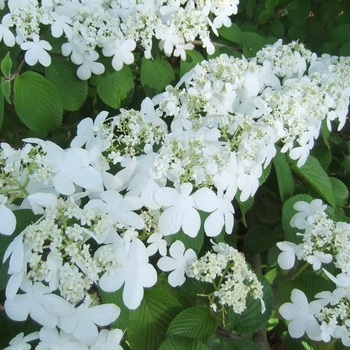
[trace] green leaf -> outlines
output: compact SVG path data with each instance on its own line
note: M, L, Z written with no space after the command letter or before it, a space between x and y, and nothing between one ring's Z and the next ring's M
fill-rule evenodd
M283 203L287 198L293 195L294 191L294 181L291 169L286 157L285 153L281 153L279 147L276 147L277 151L275 156L272 161L273 163L276 174L280 197Z
M8 346L10 341L17 335L23 331L25 336L35 331L39 331L41 327L40 325L33 321L29 318L23 322L16 322L8 318L3 308L0 312L0 332L1 336L0 337L0 349L4 349Z
M339 56L350 56L350 41L348 41L342 45L339 50Z
M302 239L301 237L296 235L296 234L299 230L295 228L292 228L290 225L291 218L295 215L297 211L293 208L294 204L299 201L304 201L310 203L314 199L310 196L305 194L299 194L290 198L284 203L282 211L282 223L284 234L284 236L286 240L297 244L301 243Z
M12 61L11 57L9 52L8 51L6 55L1 62L1 70L4 75L6 78L10 78L11 77Z
M141 83L147 95L151 97L160 92L168 85L174 82L175 78L174 72L172 67L168 61L165 58L157 57L153 60L144 58L143 57L141 65Z
M177 240L179 240L185 244L186 250L191 248L192 249L198 254L200 251L202 247L204 240L204 230L205 229L201 228L198 233L196 237L191 237L185 234L182 230L182 228L178 233L168 236L167 239L168 243L171 244ZM202 225L204 221L205 220L202 220Z
M74 111L78 110L82 106L85 101L87 97L88 87L88 83L78 78L76 74L76 66L71 63L70 61L63 57L52 56L51 61L51 65L45 69L45 76L51 83L55 85L57 89L61 99L62 104L64 109L70 111Z
M182 311L171 323L167 331L167 336L179 335L191 338L200 340L204 342L208 340L211 335L215 332L217 325L216 318L212 315L211 311L208 307L202 306L195 306Z
M350 24L343 24L331 30L329 34L326 38L326 41L337 45L341 45L349 41L350 41Z
M222 37L228 40L233 43L239 44L243 44L243 35L239 27L234 23L232 23L230 27L227 27L223 26L218 30L220 37Z
M166 336L166 332L169 325L174 318L182 309L180 304L173 295L157 288L150 289L146 289L145 292L144 297L139 308L133 311L131 309L129 316L128 337L133 350L152 350L157 349Z
M212 283L210 283L202 281L198 281L197 279L193 278L186 278L185 283L179 287L183 292L187 294L196 298L197 299L199 294L207 295L214 292L214 288Z
M262 313L262 307L260 299L255 299L249 295L246 302L246 309L243 313L239 315L234 313L232 307L229 310L229 317L233 330L238 333L246 334L254 332L258 330L265 324L266 324L270 317L273 301L273 297L270 285L266 279L262 276L258 276L259 281L263 286L263 298L265 305L266 309L264 313Z
M12 104L11 97L11 84L10 80L3 80L1 84L1 91L4 98L5 96L5 98L9 104Z
M168 350L172 349L181 350L209 350L209 348L204 344L198 340L185 337L181 336L173 336L168 338L161 344L161 345L158 350Z
M335 205L335 200L331 183L328 176L325 171L322 167L317 159L311 156L309 156L307 160L303 166L299 168L294 162L291 166L293 171L306 180L326 201L334 207Z
M251 340L239 339L231 340L233 339L225 339L219 335L215 335L207 342L207 346L212 350L257 350L261 349L258 345ZM229 338L230 334L228 332L227 334L227 338Z
M243 250L245 254L254 254L262 252L267 250L271 247L276 243L276 236L273 230L270 226L264 224L260 224L251 228L244 237Z
M344 206L348 204L349 191L347 187L342 181L338 179L333 177L329 177L332 187L336 203L337 206Z
M2 91L0 91L0 130L2 125L4 118L4 97Z
M256 0L248 0L246 4L245 11L246 15L250 18L252 18L254 15L254 11L256 7Z
M131 70L129 66L124 65L120 71L107 72L102 75L96 76L97 89L97 93L104 103L113 108L117 109L121 107L123 102L131 100L134 92L134 82L133 75Z
M292 26L302 26L307 20L309 16L311 9L311 5L309 0L292 0L288 6L287 8L288 10L288 18Z
M266 0L265 4L265 8L270 11L272 11L278 4L278 0Z
M266 44L266 40L261 36L258 34L254 32L243 32L243 43L244 45L243 50L243 54L247 57L252 57Z
M316 274L313 270L311 266L310 266L292 280L283 281L278 284L278 293L281 298L281 301L284 302L290 301L290 296L291 292L294 288L302 290L308 298L309 302L314 300L314 295L322 291L333 290L335 285L327 278L322 274ZM301 265L305 264L302 260ZM326 270L327 269L327 265L325 265Z
M182 76L193 68L199 63L204 60L204 58L198 51L192 50L187 50L186 53L186 60L181 60L180 63L180 76Z
M330 149L326 146L324 145L320 145L322 146L317 146L312 149L311 154L311 155L319 161L323 169L327 169L330 164L332 160L332 153Z
M245 214L247 213L249 209L253 206L255 198L256 197L249 197L245 202L241 202L240 199L241 190L240 192L238 189L236 196L235 194L235 199L237 202L239 206L241 212L243 224L246 226Z
M271 30L273 34L277 37L282 37L284 34L285 29L283 23L279 20L275 19L277 20L274 20L271 26Z
M268 22L270 20L271 14L269 10L264 10L259 14L258 21L259 19L259 23L264 24Z
M45 78L39 74L31 71L28 71L16 77L14 83L14 102L16 111L21 121L30 129L42 136L46 136L48 132L59 126L62 120L63 109L60 97L55 86Z

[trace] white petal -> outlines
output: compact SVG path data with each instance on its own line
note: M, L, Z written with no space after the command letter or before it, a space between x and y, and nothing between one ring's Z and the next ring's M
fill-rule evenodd
M14 231L16 227L16 218L12 211L4 205L0 205L0 233L6 235L11 235Z
M97 338L98 334L98 331L96 326L91 320L86 317L80 317L77 323L76 329L75 329L73 333L75 337L79 340L84 343L90 344L94 342Z
M27 318L30 311L31 303L31 298L29 297L25 294L18 294L12 299L8 299L6 300L4 305L5 307L5 311L9 318L16 321L25 321Z
M191 237L196 237L200 228L201 222L200 216L197 210L192 207L187 207L183 214L182 228L185 234L186 234Z
M87 310L87 314L91 319L94 323L100 326L106 326L115 321L118 317L120 313L120 309L117 305L113 304L109 303L111 304L106 304L100 305L90 308Z

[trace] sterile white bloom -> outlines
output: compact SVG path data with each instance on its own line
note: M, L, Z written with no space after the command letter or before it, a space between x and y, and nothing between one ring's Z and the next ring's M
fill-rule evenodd
M115 329L111 330L102 329L99 333L98 337L95 343L91 346L90 345L90 350L123 350L123 348L119 345L121 340L123 336L123 331L119 329Z
M134 61L134 56L132 52L136 47L136 42L131 39L127 39L123 41L117 39L114 43L108 46L104 46L102 52L107 57L113 56L112 63L113 68L117 71L121 70L124 64L131 65Z
M166 187L160 188L155 192L154 197L155 201L161 206L168 207L161 215L159 219L159 228L161 233L166 236L177 233L182 228L185 234L191 237L195 237L200 229L200 217L198 212L195 208L194 198L191 194L193 186L189 183L185 183L180 186L178 191L172 188Z
M39 332L33 332L25 336L23 332L21 332L16 336L9 342L9 346L3 349L4 350L27 350L31 349L31 346L27 343L33 340L35 340L39 338Z
M158 260L157 265L161 270L167 272L172 271L168 277L168 281L170 285L174 287L182 285L185 281L185 276L186 270L189 264L197 258L196 253L191 249L185 250L185 246L181 241L177 240L170 246L169 252L171 257L164 256Z
M313 223L313 215L326 209L327 205L323 204L322 200L318 199L314 199L311 203L308 203L303 201L299 201L295 203L293 207L298 211L292 218L290 224L293 227L295 227L299 229L304 229L310 225L310 223Z
M11 235L14 231L16 227L16 218L13 212L5 205L7 201L7 199L4 195L0 194L0 233L6 235Z
M163 235L159 232L155 232L147 239L147 243L150 243L147 247L147 251L149 255L150 256L154 255L158 250L160 255L165 256L167 252L167 242L163 239Z
M88 52L83 54L82 57L82 62L80 66L77 70L77 76L82 80L86 80L90 78L92 74L99 75L103 74L105 70L105 68L103 64L99 62L96 62L99 57L98 52L94 51L90 53Z
M223 226L225 226L225 231L227 234L231 234L233 229L234 221L234 209L230 199L222 191L218 191L218 195L215 195L213 191L208 188L201 188L194 193L194 200L196 205L198 209L211 213L205 221L204 226L205 233L209 237L214 237L220 234L222 230Z
M94 199L90 200L85 207L85 209L92 209L98 211L102 209L108 213L111 219L111 223L114 224L120 220L124 223L139 229L143 228L144 223L141 217L132 211L142 208L143 202L140 197L127 196L123 197L116 191L108 190L100 194L102 200Z
M42 327L39 333L40 339L40 343L37 345L36 350L49 350L57 348L61 350L88 350L88 347L86 343L83 343L76 339L73 334L69 334L62 330L58 332L57 328Z
M75 308L74 313L68 316L59 317L58 326L67 333L72 333L77 340L90 345L94 343L98 336L98 330L97 326L106 326L115 321L118 317L120 313L120 308L114 304L105 304L89 307L90 302L87 300L83 304Z
M293 289L291 295L291 299L292 303L286 302L278 309L283 318L291 321L288 325L288 330L291 337L295 338L299 338L303 336L305 332L310 338L310 339L318 341L321 340L321 333L320 326L317 321L315 317L321 309L321 304L316 301L309 303L305 295L301 290L297 289Z
M279 265L283 270L287 270L291 269L294 265L295 264L295 260L298 249L298 245L292 242L284 241L286 242L280 242L276 243L277 246L281 251L282 249L282 253L280 253L277 260Z
M109 292L117 291L124 283L123 296L123 303L130 309L136 309L140 304L143 298L144 292L144 287L151 287L157 282L157 274L155 269L152 265L148 263L149 258L146 247L144 245L140 240L136 238L131 241L127 252L123 244L123 240L117 237L116 233L110 240L111 246L115 251L118 261L117 266L103 274L99 280L99 284L102 290ZM103 246L96 251L95 256L98 257L103 254ZM109 243L107 239L105 243Z
M2 39L6 46L11 47L13 47L15 44L15 37L14 35L8 27L8 23L10 18L10 14L6 14L2 19L0 26L0 42Z
M33 66L39 61L40 64L46 67L50 66L51 62L51 58L47 51L52 49L50 43L44 40L39 40L39 35L33 35L33 41L27 41L21 44L21 49L26 51L24 57L27 64Z
M74 312L72 305L58 295L52 294L50 288L39 282L35 282L33 283L26 279L22 281L21 288L25 293L23 294L17 294L14 298L5 300L5 312L10 318L16 321L25 321L29 314L32 319L44 326L51 328L55 327L57 325L58 317L70 315Z

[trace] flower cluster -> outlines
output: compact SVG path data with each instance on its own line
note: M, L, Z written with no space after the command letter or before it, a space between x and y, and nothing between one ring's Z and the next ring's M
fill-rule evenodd
M323 264L330 264L333 260L334 266L345 272L350 272L350 267L349 246L343 242L348 242L350 237L350 225L345 222L335 222L327 215L326 210L327 206L323 204L320 199L316 199L309 203L300 201L294 204L294 208L298 211L292 218L290 223L291 227L295 227L303 232L298 232L297 235L302 238L302 242L298 244L286 241L277 243L277 246L283 251L278 258L278 262L281 268L288 270L294 266L295 256L299 260L303 260L312 265L315 271L320 269Z
M231 16L237 13L239 0L223 1L212 0L200 1L112 1L108 0L100 1L90 1L70 0L57 2L53 1L24 1L8 0L7 4L9 11L3 18L0 29L1 37L5 44L11 48L16 43L25 51L25 61L32 66L38 62L44 66L48 66L52 63L48 51L52 51L52 45L44 37L44 27L49 26L52 37L57 38L64 37L64 42L60 50L64 56L69 56L74 64L79 65L77 74L80 79L89 79L92 73L97 75L103 73L105 69L104 64L98 61L101 52L105 57L112 57L112 65L115 70L119 70L125 65L133 64L134 58L133 52L138 44L142 47L146 58L151 58L152 43L154 39L158 40L160 47L167 56L172 55L186 59L186 50L193 50L195 40L199 40L209 54L214 54L214 46L210 39L210 30L218 35L217 29L224 25L228 27L231 25Z
M83 342L90 347L98 341L120 340L120 331L98 332L96 325L104 326L114 321L120 310L111 304L99 305L103 297L98 292L114 292L123 287L123 302L128 309L136 309L142 302L145 288L153 287L157 281L156 264L161 271L169 272L168 281L174 287L184 283L190 265L194 260L201 269L192 271L193 277L203 280L207 275L216 283L221 279L213 296L222 307L232 305L237 312L243 312L247 295L262 300L261 286L246 265L240 254L225 245L214 246L215 253L199 257L180 240L169 236L182 232L193 239L200 238L202 228L207 237L215 237L223 233L232 234L234 222L233 198L245 201L256 193L263 173L275 155L277 144L302 166L324 121L344 123L348 105L350 64L348 60L325 56L317 57L297 43L285 45L279 42L265 48L252 60L234 58L223 55L198 65L184 76L176 86L169 86L164 93L143 101L140 110L121 110L118 115L110 116L103 110L94 120L87 118L81 121L69 148L63 149L52 142L27 138L22 149L14 149L4 142L0 146L0 233L15 236L7 248L4 258L9 267L5 309L10 318L21 321L30 316L44 327L39 333L40 341L51 338ZM311 237L308 242L318 248L303 252L303 256L313 263L326 258L313 252L333 243L338 268L348 263L339 243L327 241L326 231L321 239ZM19 232L14 213L30 209L37 216L31 225ZM346 227L338 226L338 240L346 234ZM79 3L70 3L73 13L77 13L81 7ZM85 337L81 324L89 324L89 337ZM295 221L297 227L308 218L309 213ZM105 310L108 317L100 319L95 315ZM285 60L270 57L272 51ZM57 304L57 308L48 307L49 302ZM318 221L327 222L320 213ZM200 6L210 6L205 2L197 2ZM226 17L217 13L224 24ZM91 15L82 16L80 24ZM91 25L92 34L98 28ZM67 9L63 3L61 10Z
M262 306L262 313L265 310L262 286L254 272L251 271L246 262L243 254L239 252L234 248L224 243L213 244L214 253L208 252L203 256L197 260L192 261L187 268L187 275L200 281L211 283L214 285L215 290L213 294L208 296L213 310L217 310L217 303L221 305L221 309L225 306L231 307L236 314L242 314L246 308L247 297L251 296L255 299L260 299Z
M331 337L341 340L345 346L350 346L350 298L349 251L350 225L345 222L335 222L326 215L326 206L317 198L310 203L300 201L295 203L294 207L298 212L292 217L290 225L304 231L297 234L302 237L302 243L296 244L288 241L277 243L278 247L283 251L278 258L279 265L285 270L294 267L295 257L312 265L314 270L319 270L323 264L333 263L339 272L335 277L323 268L325 274L337 287L332 291L323 291L315 295L316 300L309 303L304 293L298 289L293 290L291 297L292 303L286 303L281 306L279 311L284 318L291 321L288 326L290 335L296 338L301 337L305 332L311 339L316 340L330 341Z

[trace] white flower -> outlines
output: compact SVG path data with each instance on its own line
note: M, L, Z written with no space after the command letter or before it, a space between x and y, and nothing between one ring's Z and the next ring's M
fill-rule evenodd
M96 325L101 326L106 326L115 321L118 317L120 313L120 308L114 304L105 304L89 307L89 301L76 308L74 313L68 316L59 318L58 325L61 329L68 333L72 333L77 340L87 344L91 344L95 342L98 336L98 329Z
M77 127L77 135L71 142L70 146L73 148L77 147L81 147L85 144L88 151L95 145L100 142L96 140L95 133L96 129L100 129L106 119L108 115L108 111L101 111L96 117L94 121L90 118L86 118L81 121L80 122Z
M281 250L282 250L282 253L280 253L277 260L280 267L284 270L288 270L292 268L294 266L295 262L296 253L298 250L298 245L292 242L284 241L286 242L280 242L276 243L277 247Z
M212 212L205 221L204 226L205 232L208 237L214 237L220 234L224 225L225 225L225 231L227 234L231 234L233 229L234 221L234 209L232 204L230 198L221 191L218 191L218 195L215 195L213 191L208 188L201 188L194 193L194 200L197 208L206 212Z
M61 15L55 12L51 12L51 15L54 21L55 22L51 24L51 32L53 37L58 38L62 36L63 32L64 32L67 38L71 40L73 33L71 26L72 22L72 19L65 15L61 14Z
M52 294L50 288L39 282L35 282L34 284L27 280L22 280L21 289L26 293L22 294L18 294L12 299L7 299L5 302L5 312L10 318L16 321L25 321L29 314L32 319L44 326L51 328L56 326L59 316L71 315L73 313L73 309L72 305L58 295Z
M163 239L163 235L158 232L156 232L149 236L148 240L147 238L147 243L149 243L149 246L147 246L147 251L149 256L155 255L158 250L160 254L160 255L165 256L167 252L167 242Z
M3 259L3 263L11 256L9 264L8 274L11 275L6 286L6 295L7 299L13 299L17 292L21 284L27 268L27 263L25 257L30 248L23 243L23 231L10 243L6 250Z
M7 196L6 198L5 196L0 194L0 233L6 235L11 235L14 231L16 227L16 218L13 212L5 205L7 200Z
M321 333L320 326L316 320L315 316L321 309L321 304L316 301L309 303L304 293L297 289L293 289L291 295L291 299L292 303L286 303L282 305L278 310L284 319L292 321L288 324L288 330L291 337L296 338L302 337L306 331L306 333L310 339L317 341L321 340Z
M159 226L160 232L164 235L169 235L177 233L182 228L184 233L191 237L196 237L200 227L201 220L198 212L195 208L194 197L190 195L193 187L191 183L185 183L180 186L179 191L168 187L159 188L154 194L154 198L157 203L165 207L169 207L161 215L159 219Z
M304 229L310 226L314 222L313 215L319 212L323 212L326 209L327 205L323 204L322 200L318 199L314 199L310 204L304 201L299 201L295 203L293 207L298 211L292 218L290 222L291 227L295 227L299 229Z
M136 47L136 42L131 39L127 39L123 41L117 39L113 44L103 47L102 51L104 56L108 57L113 56L112 63L113 68L117 71L121 70L124 64L131 65L134 61L134 56L132 52Z
M40 329L39 335L41 341L36 348L36 350L50 350L56 348L62 350L88 350L88 346L84 343L79 342L81 341L76 340L73 334L69 334L61 330L59 334L57 328L50 328L44 327Z
M313 255L308 256L307 261L310 265L311 263L315 272L316 271L320 269L322 265L322 263L328 264L329 263L333 260L333 258L331 254L327 254L315 250L313 253Z
M86 80L90 78L92 73L96 75L104 74L105 68L103 64L99 62L95 62L99 57L98 53L95 51L91 51L93 52L86 52L81 56L82 60L82 64L80 66L77 70L77 76L82 80Z
M172 271L168 277L168 281L170 285L174 287L182 285L185 281L185 273L189 263L197 259L196 253L191 249L185 250L185 246L181 241L177 240L171 246L169 250L171 257L163 257L158 260L157 266L163 271Z
M90 350L123 350L123 348L119 345L121 340L123 336L123 334L122 330L118 329L114 329L109 331L105 329L102 329L99 333L98 337L96 341L90 348Z
M109 292L117 291L124 283L123 296L124 304L130 309L136 309L140 304L143 298L144 291L143 287L151 287L157 282L157 275L156 271L152 265L148 263L148 255L147 250L142 241L136 238L130 243L128 251L126 251L121 240L116 237L111 246L116 249L119 265L117 269L105 272L98 282L102 290ZM95 254L97 258L102 250L98 249Z
M90 165L91 159L88 151L80 148L70 148L64 150L55 144L49 141L45 142L35 139L28 139L25 141L30 142L39 143L47 153L46 158L47 160L53 168L54 175L52 180L55 188L59 193L66 195L72 195L75 191L75 184L86 189L94 189L102 184L102 178L98 171L96 170Z
M10 14L6 14L3 18L0 25L0 42L2 39L6 46L11 47L13 47L15 44L15 37L8 27L8 23L11 15Z
M21 44L21 49L26 51L24 58L27 64L33 66L39 61L40 64L46 67L50 66L51 62L51 56L45 51L53 49L50 43L44 40L39 40L39 35L33 35L33 41L27 41Z
M137 163L132 177L127 189L128 191L126 197L131 196L139 196L143 199L144 205L151 209L158 209L159 205L155 202L154 198L154 194L157 189L160 188L160 181L158 181L152 169L155 160L157 156L157 154L153 152L151 153L140 157Z
M31 349L31 346L27 343L33 340L37 340L39 336L39 332L35 332L28 334L25 337L23 331L16 336L9 342L9 346L3 349L4 350L27 350Z
M141 208L144 202L138 197L128 196L123 197L116 191L108 190L100 194L102 200L94 199L90 200L85 207L85 209L102 210L106 211L109 215L111 219L111 223L114 224L120 220L124 223L128 225L132 226L138 229L142 229L144 225L142 218L137 214L132 211L137 210Z

